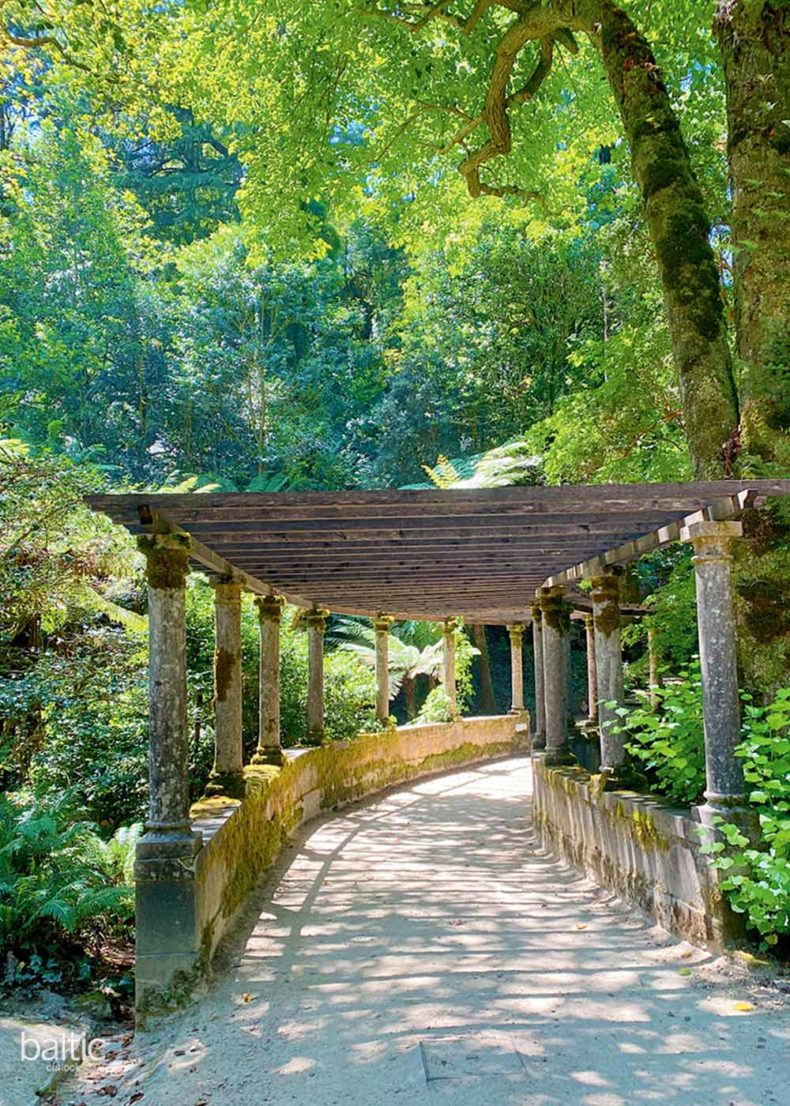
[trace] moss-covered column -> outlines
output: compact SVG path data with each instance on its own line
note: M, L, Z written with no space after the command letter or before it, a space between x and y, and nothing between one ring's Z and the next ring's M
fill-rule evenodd
M142 535L137 543L147 560L149 624L149 809L146 828L159 833L187 833L190 827L189 811L188 744L186 713L187 687L186 683L185 584L189 566L190 542L188 535Z
M563 601L564 590L562 586L541 588L539 600L542 618L542 631L544 682L544 699L546 738L546 763L555 765L571 763L573 759L568 740L569 653L568 645L569 613Z
M136 897L136 1003L139 1010L166 996L179 981L194 971L199 958L194 861L200 842L191 829L186 708L185 587L191 544L188 535L142 535L137 542L147 561L149 628L149 804L145 830L136 848L135 873Z
M696 584L698 628L703 700L706 770L706 800L708 811L725 812L729 809L743 807L745 787L740 761L733 755L740 738L740 717L736 655L736 640L731 577L731 542L742 533L741 523L731 522L698 522L684 529L680 537L693 545Z
M446 618L443 624L443 684L448 701L451 714L457 715L458 711L457 702L456 670L456 638L457 618Z
M284 601L280 596L270 595L256 599L259 623L260 649L259 688L259 732L257 748L252 758L252 764L283 764L281 741L280 706L280 625Z
M588 722L598 724L597 671L593 614L584 616L586 648L587 674L588 708Z
M532 606L533 663L535 692L535 711L533 749L543 749L546 745L546 740L544 686L544 671L542 625L542 614L538 601Z
M390 615L380 614L373 622L375 637L376 691L376 715L379 722L386 722L389 717L389 634L393 619Z
M512 624L507 627L510 643L511 667L511 684L512 692L511 713L518 714L524 710L523 665L523 636L525 628L523 624Z
M651 710L657 711L659 703L658 689L661 685L661 678L659 672L659 660L656 642L656 630L648 625L647 632L648 676L648 688Z
M239 797L243 794L241 611L241 585L227 578L214 577L211 582L214 589L215 609L214 696L215 755L206 790L206 794L225 794Z
M591 578L595 645L598 711L601 757L601 773L615 776L624 759L624 741L622 735L612 732L612 724L619 720L615 710L622 704L624 695L621 641L620 592L619 575L614 571L607 571L602 574Z
M311 609L306 616L309 637L308 656L307 730L310 743L319 745L323 743L325 738L324 717L324 636L328 611L321 609Z

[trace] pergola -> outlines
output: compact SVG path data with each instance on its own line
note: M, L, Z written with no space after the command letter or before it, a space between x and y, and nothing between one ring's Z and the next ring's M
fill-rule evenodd
M186 786L183 781L168 800L174 762L184 766L184 581L191 565L209 571L216 594L216 751L213 785L225 790L242 780L240 598L243 588L256 594L261 624L261 678L258 761L281 763L279 704L279 622L285 600L305 608L309 632L308 730L316 741L323 734L323 632L329 611L371 616L376 630L377 712L382 722L389 717L387 631L394 618L444 621L444 683L451 707L455 707L455 629L457 617L484 624L507 624L510 629L514 710L523 710L522 637L526 623L532 622L536 688L535 740L556 763L568 758L568 621L571 607L592 606L587 632L590 699L596 699L603 771L615 777L624 757L622 742L611 730L612 705L623 700L620 575L623 565L672 542L684 540L694 544L708 759L708 794L742 797L743 781L731 751L738 737L739 715L729 548L741 532L741 514L772 496L790 494L790 480L707 482L448 490L406 490L281 493L135 494L88 497L89 504L136 534L148 560L150 627L152 744L159 747L150 763L163 766L152 786L152 804L160 802L155 824L185 823ZM584 593L576 589L582 579L591 585Z
M451 616L486 624L506 624L526 617L539 587L571 583L587 574L585 565L600 558L606 566L624 563L679 538L681 527L692 521L733 519L768 495L788 493L790 481L721 481L654 485L617 485L503 488L474 490L352 491L339 492L128 495L90 496L89 504L137 534L182 532L190 535L192 563L237 581L258 595L280 594L298 606L373 616L384 610L396 618L439 621Z
M185 585L191 567L207 571L215 590L215 758L208 793L241 796L256 770L244 772L242 752L241 597L243 589L255 593L260 625L259 737L253 765L281 765L280 714L280 619L285 600L303 607L309 629L308 728L315 744L323 735L323 632L329 611L368 615L375 626L378 717L388 725L388 639L393 618L444 622L444 684L451 709L455 710L455 633L457 617L484 624L507 624L510 631L514 714L523 712L522 639L526 623L532 622L536 706L532 739L547 766L569 762L569 617L574 608L586 609L590 712L596 707L604 785L623 786L624 742L609 725L623 696L620 577L623 565L672 542L686 541L694 545L706 756L706 804L697 811L701 822L747 819L743 774L734 752L740 731L730 546L742 535L742 513L772 496L790 495L790 480L645 485L271 494L137 494L88 497L89 504L135 533L146 558L149 590L150 781L147 829L137 846L138 991L165 984L199 961L194 941L196 860L203 845L190 819L186 712Z

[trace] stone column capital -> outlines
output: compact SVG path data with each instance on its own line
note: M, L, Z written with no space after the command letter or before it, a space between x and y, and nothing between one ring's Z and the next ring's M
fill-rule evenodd
M522 623L515 623L509 624L506 627L512 644L517 645L521 644L526 627L526 625Z
M256 597L255 604L258 614L259 622L280 622L285 604L285 599L281 596L273 594L269 595Z
M393 616L383 613L379 613L372 621L374 630L378 634L388 634L391 626L395 620Z
M326 623L330 613L327 609L319 608L312 608L305 613L305 620L309 628L317 631L323 634L326 627Z
M591 586L591 596L594 602L605 602L609 600L616 600L619 604L621 580L621 574L611 570L607 570L588 579Z
M443 634L446 636L450 636L454 634L458 626L458 619L453 616L444 619L442 626L443 626Z
M538 631L540 630L541 624L542 613L539 602L537 598L532 605L531 611L533 626L537 626Z
M538 600L540 608L542 625L555 629L561 629L564 633L568 629L570 618L570 612L564 602L564 588L562 584L556 586L541 588Z
M140 534L137 539L137 548L146 556L147 566L147 580L150 588L169 589L183 588L189 571L189 561L192 543L188 534L174 533L176 534Z
M731 543L744 534L741 522L729 520L730 521L704 521L693 523L681 529L680 540L692 544L694 551L694 560L731 560Z
M232 604L241 601L241 594L243 589L243 585L232 577L228 576L221 576L213 574L209 576L209 582L215 593L215 602L218 604Z

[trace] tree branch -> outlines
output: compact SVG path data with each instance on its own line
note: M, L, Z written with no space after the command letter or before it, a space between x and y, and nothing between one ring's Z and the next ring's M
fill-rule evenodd
M488 140L464 160L458 169L465 178L470 195L475 198L481 195L480 168L495 157L509 153L512 147L512 136L508 109L515 104L523 103L534 96L550 71L553 54L552 38L542 40L539 60L528 82L517 92L508 97L506 90L511 73L519 52L532 37L531 21L521 19L510 26L497 47L496 55L482 120L488 127L490 136Z
M0 30L0 35L14 45L27 49L33 49L45 46L50 46L56 49L67 63L86 72L90 72L89 66L79 61L52 35L36 35L29 37L18 35L5 27Z

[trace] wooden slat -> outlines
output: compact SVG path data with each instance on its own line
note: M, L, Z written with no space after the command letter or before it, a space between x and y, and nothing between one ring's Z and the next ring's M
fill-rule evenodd
M621 484L514 487L491 489L440 489L279 493L199 493L159 494L141 493L87 497L92 506L107 513L122 506L136 510L138 506L149 503L166 513L180 509L205 511L212 507L236 509L240 506L302 511L335 506L343 507L409 504L438 505L450 501L461 506L467 503L492 503L497 505L512 502L540 505L577 504L584 510L595 504L625 505L654 503L658 509L688 513L707 505L714 499L750 489L763 496L790 494L790 480L779 480L683 482L660 484Z
M280 535L289 541L314 541L319 538L326 541L379 540L385 539L398 540L407 535L420 536L431 534L441 536L449 532L464 536L486 536L495 533L534 536L547 533L588 533L588 525L610 521L605 534L631 530L641 533L673 517L684 518L684 512L648 513L640 514L634 511L590 517L555 514L544 515L542 529L536 529L533 519L526 513L492 512L485 514L432 515L380 517L376 516L354 519L288 519L277 518L251 521L202 521L184 525L177 515L166 515L174 524L206 540L228 540L228 535L241 536L243 540L269 541L277 539L271 535ZM129 525L132 530L146 531L145 524Z

